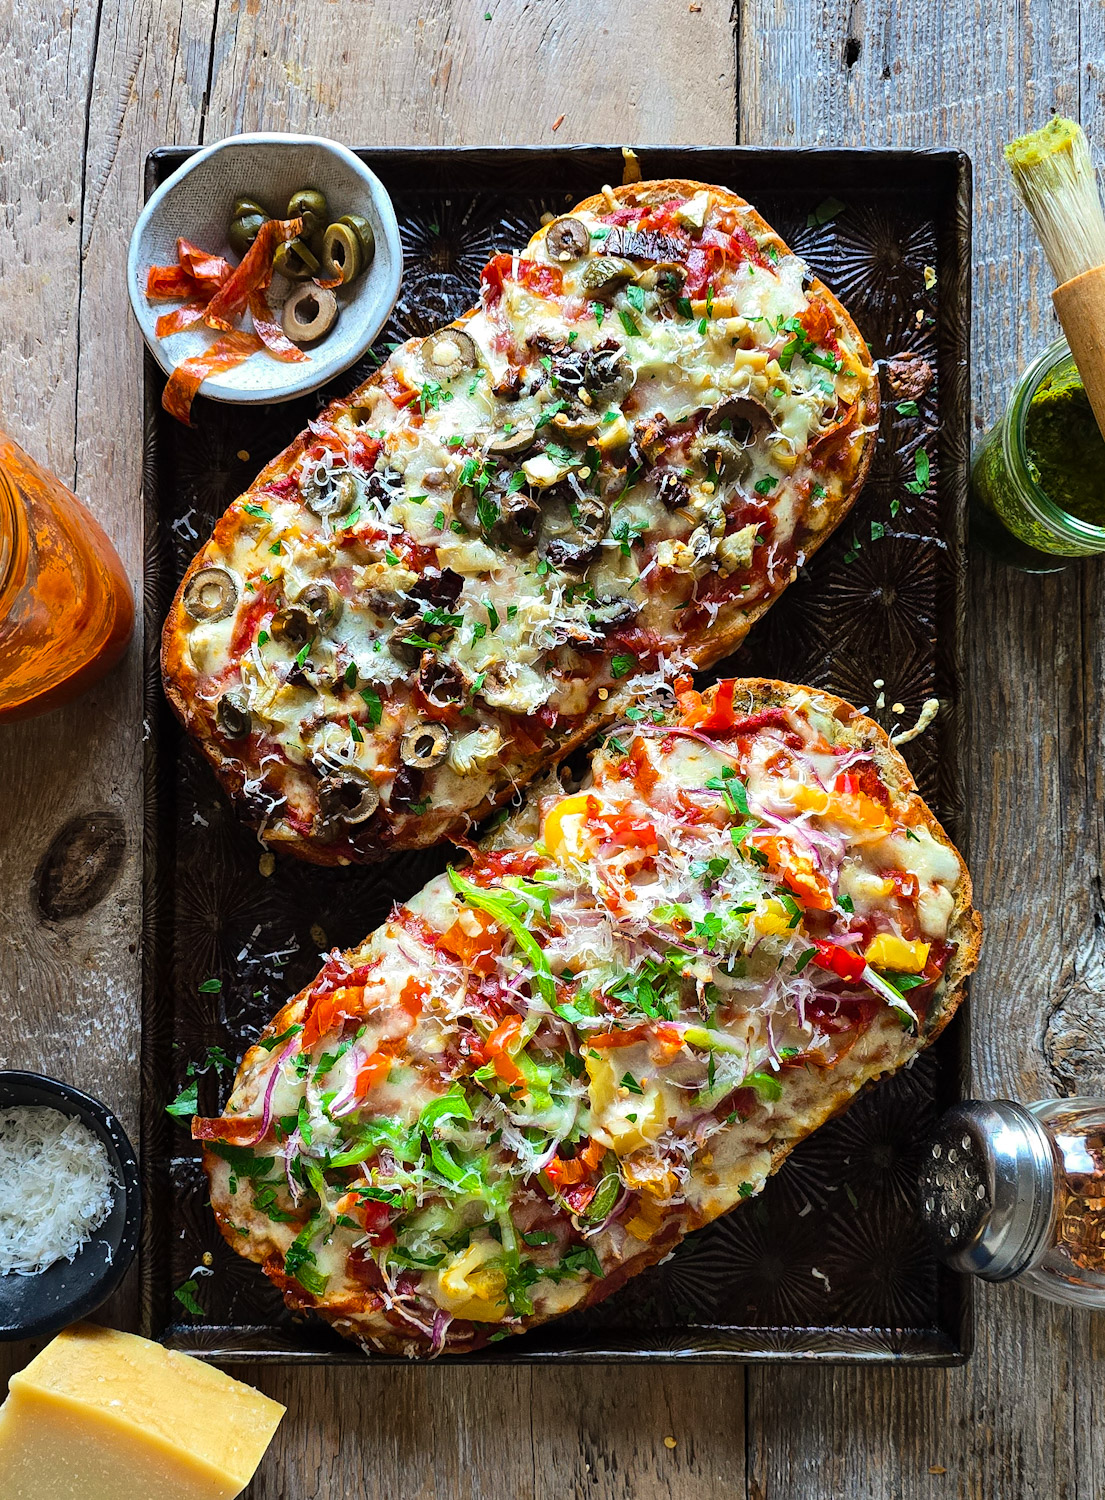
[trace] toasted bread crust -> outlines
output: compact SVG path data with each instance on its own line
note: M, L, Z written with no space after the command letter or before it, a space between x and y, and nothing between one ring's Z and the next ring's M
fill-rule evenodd
M613 693L603 712L595 710L573 720L567 730L554 731L539 752L525 759L513 758L509 769L478 805L459 811L442 802L421 813L387 811L349 841L331 842L312 833L267 826L267 819L248 806L243 791L247 776L241 760L229 754L214 732L211 717L199 709L189 686L195 674L187 657L183 595L192 577L209 562L209 548L230 540L238 521L230 510L217 523L211 540L191 562L175 595L163 628L161 659L164 688L174 712L212 766L225 792L269 844L316 864L329 865L375 860L397 850L422 848L465 833L551 765L584 744L617 716L620 708ZM812 279L809 290L828 307L835 324L853 342L869 378L859 398L859 410L840 451L841 492L826 504L816 531L801 519L794 539L798 560L812 556L847 515L863 487L874 454L880 401L878 381L865 342L847 310L820 280ZM708 189L721 205L736 212L747 231L773 245L780 256L791 254L784 242L748 202L728 189L680 179L668 179L608 189L579 203L571 212L653 205ZM666 643L698 668L706 670L733 653L790 581L784 578L779 587L747 609L728 601L708 626ZM264 468L247 493L253 493L289 471L313 439L304 431ZM348 396L331 403L319 419L323 424L361 402L382 382L380 370ZM290 784L307 773L290 765L282 771ZM530 248L542 242L548 227L535 233ZM460 327L474 315L475 308L450 326Z

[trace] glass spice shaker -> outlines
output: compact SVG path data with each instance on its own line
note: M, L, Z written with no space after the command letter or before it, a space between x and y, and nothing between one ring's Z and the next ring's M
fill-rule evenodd
M993 1281L1014 1280L1042 1297L1077 1307L1105 1309L1105 1101L1076 1097L1021 1105L1008 1101L966 1101L945 1113L923 1150L920 1174L920 1214L939 1257L951 1267Z

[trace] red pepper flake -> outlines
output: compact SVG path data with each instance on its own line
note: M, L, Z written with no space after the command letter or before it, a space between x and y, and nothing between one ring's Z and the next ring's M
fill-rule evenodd
M255 333L232 329L204 351L181 362L173 371L166 385L162 398L163 408L182 423L191 427L190 412L193 400L204 380L213 375L223 374L236 367L264 347L261 340Z
M551 128L553 132L557 131L560 127L565 119L565 115L562 112L553 123Z

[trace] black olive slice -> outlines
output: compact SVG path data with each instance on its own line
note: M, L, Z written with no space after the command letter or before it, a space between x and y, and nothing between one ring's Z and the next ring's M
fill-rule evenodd
M218 621L230 615L236 606L238 598L238 585L233 575L223 568L211 566L200 569L189 581L183 594L183 604L186 611L193 619L202 622Z
M404 765L423 772L441 763L448 751L450 735L446 727L442 724L430 721L422 721L412 726L404 735L400 744L400 757Z
M465 369L476 369L479 364L479 355L476 344L467 333L455 327L448 327L426 337L421 346L421 357L423 365L430 377L439 381L451 379Z
M438 572L425 572L409 591L411 598L445 609L451 609L459 597L463 587L463 577L454 570L448 567Z
M252 716L249 710L238 696L228 692L219 699L216 711L216 722L219 729L228 739L235 740L242 739L250 733L252 728Z
M552 259L563 262L579 259L589 253L590 245L590 234L587 228L580 220L570 217L557 219L546 231L546 249Z
M320 812L324 820L354 825L365 822L374 814L380 803L380 796L373 782L361 774L349 770L321 777L317 788Z

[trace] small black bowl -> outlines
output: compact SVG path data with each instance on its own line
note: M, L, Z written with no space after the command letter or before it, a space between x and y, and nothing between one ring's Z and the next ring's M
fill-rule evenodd
M81 1120L104 1144L117 1181L113 1206L106 1220L70 1262L63 1258L36 1275L0 1274L0 1341L46 1336L94 1312L116 1290L133 1260L138 1244L141 1215L141 1194L139 1168L133 1148L119 1121L103 1104L68 1085L36 1073L0 1070L0 1109L23 1106L47 1106Z

